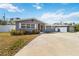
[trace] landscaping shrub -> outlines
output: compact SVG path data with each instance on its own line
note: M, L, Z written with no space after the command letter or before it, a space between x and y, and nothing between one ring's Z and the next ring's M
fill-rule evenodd
M10 31L11 35L15 35L16 30L12 30Z
M34 30L30 31L32 32L25 30L11 30L11 33L10 31L11 35L21 35L32 34L39 34L40 32L40 31L36 29Z
M76 24L75 26L75 30L76 32L79 31L79 24Z
M32 30L32 34L39 34L40 32L41 31L37 29L33 29L35 30Z
M28 31L24 30L11 30L10 34L11 32L11 35L24 35L28 33Z

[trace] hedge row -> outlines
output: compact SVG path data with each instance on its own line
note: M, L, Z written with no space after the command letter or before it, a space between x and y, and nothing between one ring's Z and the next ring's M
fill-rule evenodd
M41 32L39 30L35 29L33 30L32 31L32 32L25 30L12 30L10 31L11 35L21 35L32 34L39 34Z

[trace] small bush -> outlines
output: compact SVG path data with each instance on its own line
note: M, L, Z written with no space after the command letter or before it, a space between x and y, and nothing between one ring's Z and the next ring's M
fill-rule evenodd
M10 31L11 35L15 35L16 30L12 30Z
M40 32L41 31L37 29L33 29L35 30L32 30L32 34L39 34Z

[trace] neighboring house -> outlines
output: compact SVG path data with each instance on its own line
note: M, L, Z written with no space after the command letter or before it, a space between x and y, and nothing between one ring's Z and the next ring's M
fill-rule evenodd
M17 30L21 29L31 31L35 29L41 30L39 31L41 32L74 32L74 25L64 24L63 22L61 25L61 23L50 25L47 24L38 20L34 19L26 19L24 20L16 21L16 30Z

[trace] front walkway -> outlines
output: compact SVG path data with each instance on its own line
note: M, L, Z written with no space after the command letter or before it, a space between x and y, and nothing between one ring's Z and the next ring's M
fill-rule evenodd
M32 41L17 53L15 56L29 56L27 55L32 56L47 56L45 55L50 56L48 55L52 56L51 55L53 56L62 55L60 56L65 55L79 55L79 33L53 33L51 34L43 34L38 37Z

